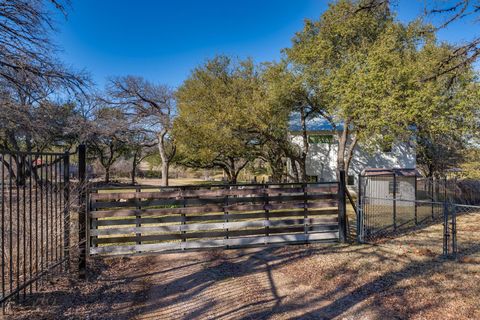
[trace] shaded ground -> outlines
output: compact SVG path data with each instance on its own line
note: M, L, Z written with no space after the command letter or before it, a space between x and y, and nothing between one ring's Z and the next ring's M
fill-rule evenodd
M436 225L414 233L372 245L357 245L323 244L232 250L217 250L145 256L140 257L97 259L91 264L95 267L88 282L80 284L74 277L54 279L37 298L37 305L15 306L13 319L56 319L60 318L83 319L332 319L480 319L480 213L458 217L459 230L470 230L459 237L460 247L468 256L461 256L458 262L440 258L442 247L442 225Z

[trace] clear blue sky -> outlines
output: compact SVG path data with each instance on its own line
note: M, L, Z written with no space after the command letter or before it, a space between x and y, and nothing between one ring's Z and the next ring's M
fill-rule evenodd
M317 19L326 8L328 1L322 0L151 0L73 0L66 20L58 16L58 33L54 35L55 41L62 50L60 56L63 61L77 69L84 69L90 72L94 81L102 87L108 76L125 75L129 74L143 76L150 80L176 87L189 75L191 69L217 54L233 55L241 58L252 57L258 62L276 60L280 58L282 49L289 46L293 34L301 29L305 18ZM476 32L478 35L480 25L458 23L440 33L440 39L457 42L470 39ZM422 10L422 0L399 0L395 8L400 19L404 21L411 20Z

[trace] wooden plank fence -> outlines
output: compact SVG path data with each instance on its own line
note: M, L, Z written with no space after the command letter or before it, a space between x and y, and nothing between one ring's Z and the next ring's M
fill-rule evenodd
M221 247L230 247L284 243L308 243L314 241L339 241L339 205L338 182L309 184L291 184L192 186L158 188L146 187L136 187L132 189L95 189L90 191L88 198L88 246L90 254L122 254Z

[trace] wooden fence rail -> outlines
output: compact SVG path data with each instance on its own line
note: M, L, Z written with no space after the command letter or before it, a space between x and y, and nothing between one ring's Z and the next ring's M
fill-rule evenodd
M192 186L161 188L137 187L133 190L123 189L95 189L90 192L88 204L88 244L90 254L122 254L157 251L194 249L216 247L229 247L283 243L321 241L337 241L339 237L339 188L336 182L309 184L292 184L240 186Z

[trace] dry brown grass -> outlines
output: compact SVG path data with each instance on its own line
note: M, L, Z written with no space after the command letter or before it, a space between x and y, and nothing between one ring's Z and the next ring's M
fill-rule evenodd
M459 235L460 256L459 261L446 260L441 257L443 226L435 225L411 234L370 245L306 245L249 249L203 251L124 258L97 259L91 264L95 267L88 282L82 283L72 278L59 278L38 297L36 305L14 307L13 319L47 318L94 319L480 319L480 313L480 253L480 238L478 232L464 232ZM459 216L458 221L459 230L464 230L480 223L480 214Z

